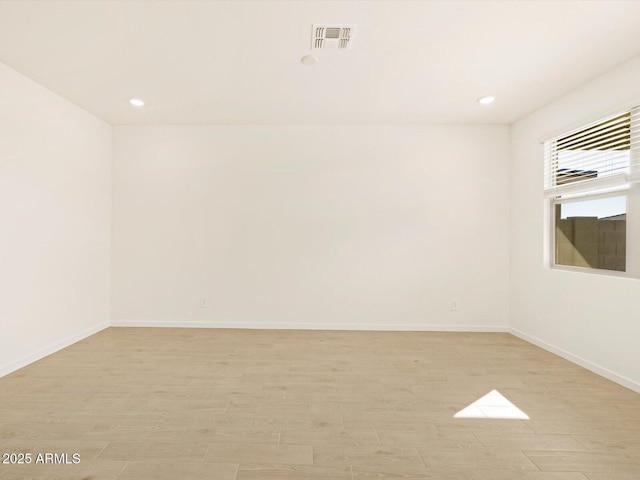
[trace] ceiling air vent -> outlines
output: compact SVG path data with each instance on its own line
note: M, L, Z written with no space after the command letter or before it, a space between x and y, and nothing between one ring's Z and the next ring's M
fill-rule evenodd
M351 45L354 29L354 25L322 25L314 24L312 34L312 49L349 49Z

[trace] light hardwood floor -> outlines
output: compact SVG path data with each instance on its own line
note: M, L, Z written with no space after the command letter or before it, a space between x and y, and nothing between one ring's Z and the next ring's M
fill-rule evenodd
M80 453L79 465L0 465L1 480L307 480L419 480L640 480L640 395L507 334L451 333L110 328L10 375L0 379L0 448L1 452ZM453 418L455 413L495 389L527 414L530 420Z

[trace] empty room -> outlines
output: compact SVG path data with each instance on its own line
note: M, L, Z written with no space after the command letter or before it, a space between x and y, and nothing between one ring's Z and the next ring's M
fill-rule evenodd
M640 1L354 1L0 0L0 480L640 480Z

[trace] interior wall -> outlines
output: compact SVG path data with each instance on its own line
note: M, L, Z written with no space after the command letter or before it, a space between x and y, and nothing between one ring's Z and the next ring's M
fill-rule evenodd
M110 232L110 214L111 126L6 66L0 63L0 226L0 375L4 375L107 326L109 321Z
M114 203L112 291L112 324L117 325L160 325L250 327L269 328L506 330L508 322L508 126L120 126L114 128Z
M514 333L640 392L640 279L559 270L549 268L545 243L547 219L547 210L543 197L543 151L541 140L613 113L622 108L640 104L640 58L639 56L513 124L511 128L510 254L511 290L510 317ZM627 262L634 275L638 276L640 255L636 248L640 243L640 204L637 189L631 195L628 208Z

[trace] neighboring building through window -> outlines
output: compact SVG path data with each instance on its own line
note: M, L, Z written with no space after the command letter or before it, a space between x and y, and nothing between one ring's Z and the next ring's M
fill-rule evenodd
M556 203L555 208L555 261L557 265L573 266L622 271L626 271L626 195L606 198L568 203Z

